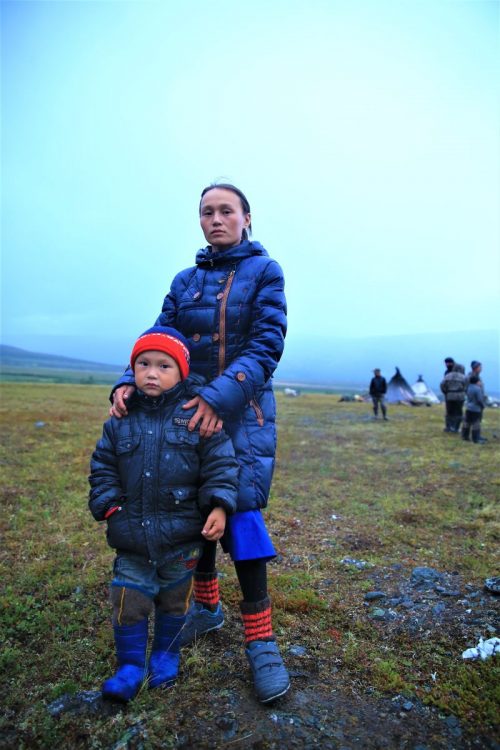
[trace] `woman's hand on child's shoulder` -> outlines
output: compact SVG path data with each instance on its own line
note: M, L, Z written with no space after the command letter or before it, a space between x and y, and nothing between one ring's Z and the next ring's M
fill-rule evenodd
M135 389L135 386L129 385L124 385L117 388L113 393L113 403L110 409L109 414L119 419L128 414L126 403L130 398Z
M223 422L209 404L203 400L200 396L196 396L183 405L183 409L188 409L197 406L196 411L189 421L188 428L192 432L196 427L200 422L199 431L202 438L210 438L214 434L220 432L223 426Z

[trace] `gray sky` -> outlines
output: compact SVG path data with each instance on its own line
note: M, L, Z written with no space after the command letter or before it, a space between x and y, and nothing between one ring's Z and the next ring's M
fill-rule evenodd
M196 216L200 190L215 179L231 180L245 191L252 207L254 235L285 268L291 337L308 334L354 337L497 328L499 288L499 1L481 0L303 0L140 2L27 2L2 2L2 343L106 361L101 351L109 344L109 361L121 361L113 346L120 341L126 359L129 342L154 321L174 273L194 262L195 251L205 243Z

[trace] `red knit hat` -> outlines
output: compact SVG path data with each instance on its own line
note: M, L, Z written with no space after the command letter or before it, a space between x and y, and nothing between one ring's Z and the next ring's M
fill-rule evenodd
M146 331L139 337L134 346L131 354L130 363L133 370L135 362L139 355L147 351L158 351L163 352L171 356L176 362L179 368L182 381L188 376L189 372L190 355L187 341L183 335L174 328L161 326L154 326Z

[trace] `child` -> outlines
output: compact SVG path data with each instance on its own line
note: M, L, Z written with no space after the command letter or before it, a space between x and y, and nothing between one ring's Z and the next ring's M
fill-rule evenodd
M481 444L487 442L480 434L482 415L485 404L484 392L482 386L479 375L473 374L469 376L469 384L467 388L467 395L465 421L462 430L462 439L468 440L472 431L472 442Z
M208 439L201 438L198 430L189 432L188 424L195 410L182 408L194 395L193 385L202 385L202 377L189 374L189 352L185 338L173 328L156 326L143 333L134 345L131 358L137 390L129 401L127 418L107 420L91 461L89 508L97 521L107 520L107 541L116 551L111 596L116 654L119 667L115 675L104 682L101 692L105 698L128 701L135 697L144 679L148 633L148 616L155 605L154 638L147 673L149 687L170 686L178 675L180 634L191 594L193 574L205 540L218 541L224 532L226 515L235 511L238 486L238 466L231 441L223 431Z

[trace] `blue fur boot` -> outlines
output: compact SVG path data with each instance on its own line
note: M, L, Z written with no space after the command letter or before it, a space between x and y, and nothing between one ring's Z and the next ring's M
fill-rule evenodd
M144 678L148 633L148 617L136 624L128 626L114 626L114 634L117 660L119 667L116 673L104 682L102 688L102 694L104 698L128 702L136 696Z
M153 688L161 686L166 687L172 686L178 674L180 658L180 633L186 620L186 616L176 617L165 614L157 609L155 617L155 634L149 664L149 687Z

